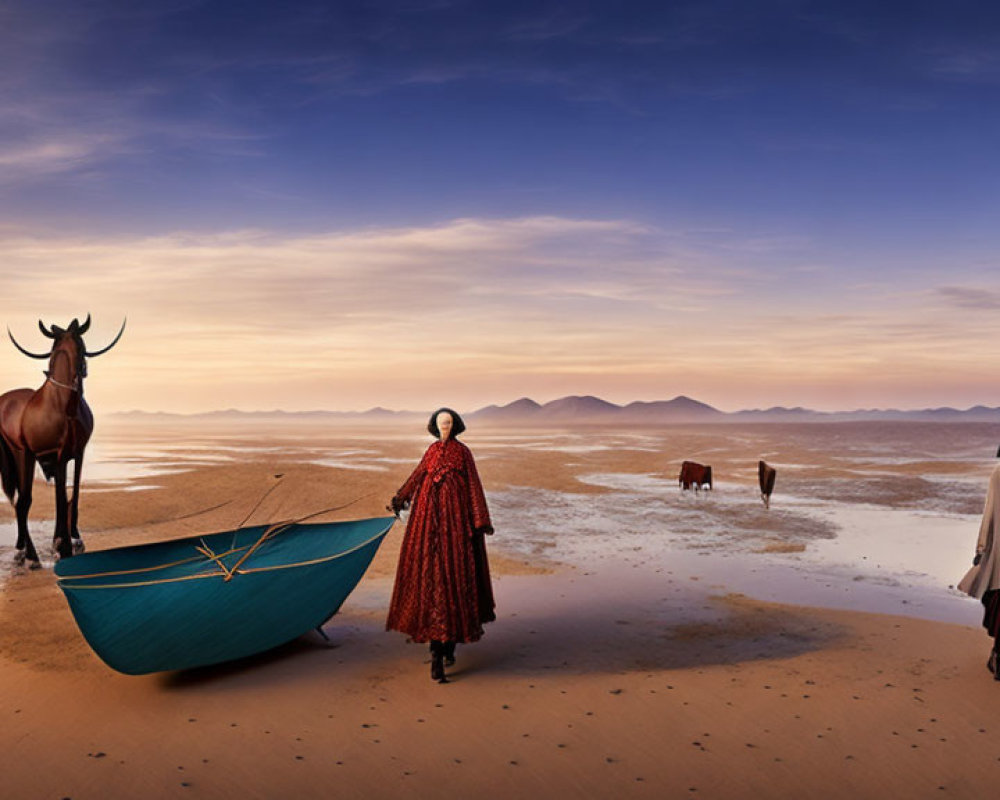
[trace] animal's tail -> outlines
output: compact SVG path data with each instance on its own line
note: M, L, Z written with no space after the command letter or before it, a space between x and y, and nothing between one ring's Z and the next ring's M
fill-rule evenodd
M18 484L17 463L6 439L0 436L0 482L5 493L12 504L16 501L14 497Z

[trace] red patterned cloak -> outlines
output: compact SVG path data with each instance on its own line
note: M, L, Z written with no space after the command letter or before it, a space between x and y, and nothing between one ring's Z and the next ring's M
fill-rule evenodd
M412 506L401 548L395 583L385 628L401 631L417 642L435 641L474 642L483 635L482 624L496 619L484 535L493 533L483 490L471 451L461 442L451 438L430 445L418 466L392 499L394 507Z

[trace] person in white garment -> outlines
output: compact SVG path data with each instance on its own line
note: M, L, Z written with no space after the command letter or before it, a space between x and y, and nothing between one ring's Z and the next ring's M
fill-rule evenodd
M1000 516L1000 464L993 471L990 477L986 500L972 567L958 584L960 590L982 601L984 608L983 626L994 639L987 666L996 680L1000 680L1000 550L997 546L996 529Z

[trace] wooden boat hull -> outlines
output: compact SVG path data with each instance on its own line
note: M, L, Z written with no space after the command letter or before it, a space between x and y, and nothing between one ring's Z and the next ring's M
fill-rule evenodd
M294 524L259 543L267 528L256 527L170 541L90 552L57 563L55 571L81 632L99 657L113 669L128 674L187 669L241 658L278 646L322 625L335 614L361 578L396 518L386 517L331 523Z

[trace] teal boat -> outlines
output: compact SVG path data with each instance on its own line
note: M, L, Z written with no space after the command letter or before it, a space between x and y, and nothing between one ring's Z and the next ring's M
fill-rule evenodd
M333 523L291 523L247 528L168 541L89 552L56 563L55 573L78 625L88 643L109 667L130 675L206 666L248 656L278 646L322 625L336 613L363 575L396 517L381 517Z

